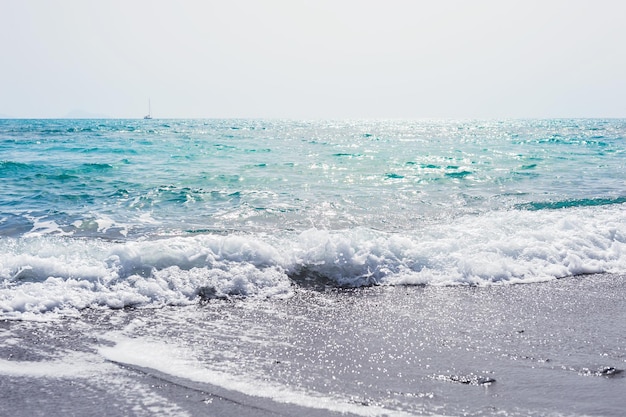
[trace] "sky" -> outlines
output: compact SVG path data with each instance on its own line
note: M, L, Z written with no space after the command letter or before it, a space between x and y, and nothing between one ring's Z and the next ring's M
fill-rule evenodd
M93 117L138 118L147 114L149 100L154 118L283 118L292 119L393 118L412 119L435 118L489 118L626 117L626 1L618 0L466 0L462 1L378 0L288 0L175 0L0 0L0 116L21 118Z

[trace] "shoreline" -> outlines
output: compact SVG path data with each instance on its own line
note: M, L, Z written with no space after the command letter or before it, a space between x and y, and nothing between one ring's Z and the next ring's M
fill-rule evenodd
M242 300L236 301L212 300L201 305L155 309L83 311L79 317L44 322L0 320L0 413L17 416L85 414L96 415L236 415L247 416L282 415L384 415L576 415L619 416L626 405L626 347L623 342L626 331L626 275L592 274L539 283L477 287L397 286L322 290L299 288L291 299ZM313 400L319 408L305 406Z

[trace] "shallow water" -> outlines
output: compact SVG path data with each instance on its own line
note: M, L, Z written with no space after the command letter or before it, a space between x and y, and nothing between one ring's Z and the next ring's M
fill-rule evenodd
M378 287L351 289L300 289L290 299L214 300L196 306L130 310L85 310L79 317L48 322L4 321L0 342L0 384L5 412L18 417L46 409L46 415L88 414L103 415L99 407L107 404L107 415L309 415L343 415L621 416L626 403L624 399L626 356L622 335L626 332L626 278L616 275L592 275L529 285L478 287Z

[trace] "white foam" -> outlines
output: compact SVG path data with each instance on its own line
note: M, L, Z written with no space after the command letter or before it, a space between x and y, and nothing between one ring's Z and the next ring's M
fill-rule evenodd
M196 302L203 296L235 296L258 297L289 296L293 287L290 278L305 274L321 276L340 285L357 286L376 284L391 285L485 285L541 281L580 274L626 272L626 211L622 205L601 208L531 211L500 211L478 216L466 216L444 224L424 224L421 229L391 234L360 228L341 231L311 230L270 235L259 234L201 235L124 243L50 236L1 239L0 245L0 315L14 317L26 313L69 312L88 307L101 306L115 308L131 306L185 305Z
M36 361L21 361L0 359L0 375L23 377L67 378L90 378L96 373L112 372L117 368L112 364L105 362L103 358L91 354L74 352L64 354L63 359L59 359Z
M53 220L43 220L42 221L43 217L36 217L25 215L26 218L30 220L33 224L33 226L29 232L25 233L24 238L42 236L50 234L63 235L67 236L72 235L68 232L64 232L60 226Z
M107 234L111 229L116 229L119 234L123 236L127 236L129 227L128 224L118 222L108 216L96 213L94 213L95 218L95 222L97 226L97 233Z
M135 409L146 409L150 415L171 416L188 416L187 412L176 404L161 396L152 389L134 378L129 378L124 370L97 354L74 352L64 352L62 359L56 359L36 361L25 361L0 359L0 375L16 377L37 378L68 379L74 380L79 379L85 380L91 385L96 385L110 393L113 389L116 395L129 404L134 405Z
M351 402L347 399L331 397L314 392L306 391L265 380L258 380L250 375L238 375L234 372L227 372L211 369L200 362L193 355L192 350L170 344L151 342L146 340L125 338L117 335L113 339L116 344L112 347L101 347L98 352L108 360L129 365L152 369L164 374L200 383L206 383L253 397L267 398L277 402L291 404L316 409L367 416L408 416L413 414L388 409L374 405L364 406Z
M438 224L410 234L382 234L363 229L350 230L342 233L316 230L307 231L299 236L294 250L291 268L301 268L329 277L344 285L383 284L423 284L440 285L533 282L581 274L626 271L626 216L623 210L607 210L600 211L584 210L529 212L497 212L482 216L466 217L444 224Z

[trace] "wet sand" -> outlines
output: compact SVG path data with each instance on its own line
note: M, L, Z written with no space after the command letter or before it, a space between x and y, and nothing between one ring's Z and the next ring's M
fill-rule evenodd
M575 277L545 283L486 287L379 287L356 289L300 288L292 298L263 300L210 300L193 307L164 307L160 309L86 310L76 317L66 317L44 322L0 321L0 415L23 416L60 416L229 415L238 416L341 415L622 416L626 404L626 302L626 277L606 274Z

